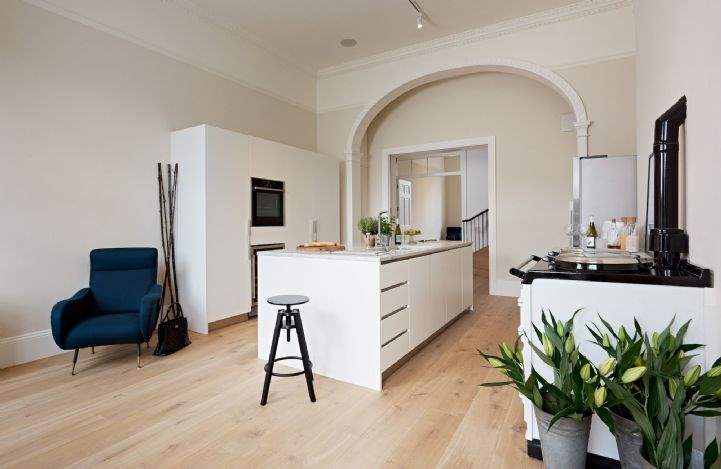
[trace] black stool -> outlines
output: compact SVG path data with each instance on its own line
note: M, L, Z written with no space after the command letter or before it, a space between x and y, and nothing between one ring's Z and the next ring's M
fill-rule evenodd
M278 311L268 362L264 368L266 373L261 400L261 405L266 405L270 383L272 376L281 377L290 377L305 374L308 391L311 402L316 401L313 385L312 364L309 358L299 309L291 309L291 306L307 303L310 298L300 295L279 295L268 299L268 304L286 306ZM290 329L296 329L301 357L295 356L276 357L277 348L281 329L287 329L287 341L290 342ZM302 360L303 366L303 371L288 373L273 373L274 362L290 359Z

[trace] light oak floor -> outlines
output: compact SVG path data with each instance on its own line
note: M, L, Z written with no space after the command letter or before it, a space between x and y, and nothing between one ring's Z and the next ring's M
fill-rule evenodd
M475 312L467 313L388 379L382 392L376 392L318 376L315 381L318 402L309 403L303 378L274 379L267 407L258 406L263 377L263 362L256 358L256 322L251 321L222 329L205 336L193 335L193 345L169 357L154 357L144 350L144 368L135 368L135 346L117 346L81 351L77 376L70 376L71 353L0 371L0 467L116 466L183 467L410 467L541 467L539 462L526 457L521 403L514 390L502 388L479 388L478 383L501 377L483 366L475 348L492 351L499 340L513 341L519 320L515 299L487 296L487 258L482 255L476 257Z

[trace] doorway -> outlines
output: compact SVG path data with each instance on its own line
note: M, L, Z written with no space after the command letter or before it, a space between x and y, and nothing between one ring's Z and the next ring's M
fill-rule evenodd
M461 166L460 161L463 156L463 151L446 152L395 155L393 162L395 166L393 170L396 181L397 193L393 208L402 230L413 230L421 232L414 237L422 241L451 240L462 240L462 215Z
M440 142L404 147L384 149L381 167L381 199L382 207L398 217L402 230L416 229L421 232L416 238L423 241L428 240L460 239L474 243L474 273L485 278L479 279L484 291L493 294L497 291L495 241L496 200L495 189L495 137L485 137L455 141Z

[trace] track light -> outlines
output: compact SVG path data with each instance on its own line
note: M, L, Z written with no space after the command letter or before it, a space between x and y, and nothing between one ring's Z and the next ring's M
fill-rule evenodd
M422 14L419 13L417 20L417 29L419 29L419 30L423 28L423 19Z

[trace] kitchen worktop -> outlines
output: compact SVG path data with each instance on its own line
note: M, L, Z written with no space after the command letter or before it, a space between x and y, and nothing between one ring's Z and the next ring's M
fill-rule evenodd
M360 246L355 246L342 251L335 251L331 252L321 251L301 251L294 249L290 249L266 251L259 252L257 256L288 257L305 257L347 260L374 262L379 262L384 264L449 250L462 248L471 245L471 242L455 241L434 241L408 245L399 246L386 252L382 249L374 248L370 249Z

